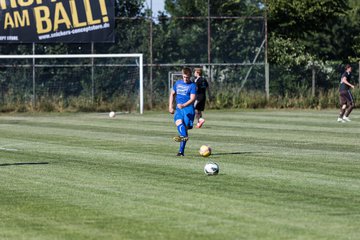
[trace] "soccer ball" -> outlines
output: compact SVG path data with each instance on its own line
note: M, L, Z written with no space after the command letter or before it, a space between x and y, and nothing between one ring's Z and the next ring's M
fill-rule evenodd
M109 114L110 119L111 118L114 118L116 115L114 111L111 111Z
M218 164L213 162L211 162L207 163L204 167L204 170L205 174L210 175L217 175L219 172L219 166Z
M201 156L206 157L210 156L211 154L211 148L207 145L202 145L200 148L199 152Z

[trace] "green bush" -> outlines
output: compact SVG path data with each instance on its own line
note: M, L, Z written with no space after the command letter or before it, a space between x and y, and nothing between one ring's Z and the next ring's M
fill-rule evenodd
M339 104L338 89L332 89L328 91L320 91L313 97L310 90L302 91L296 95L295 93L286 92L284 96L279 96L271 95L267 101L265 93L260 91L246 91L235 88L224 88L212 93L212 98L207 100L207 109L247 109L270 108L277 109L287 108L296 109L317 109L338 108ZM15 97L12 101L7 101L0 105L0 112L28 112L32 111L51 112L89 112L93 111L104 112L112 110L133 112L138 110L138 106L126 97L117 97L111 100L97 99L93 102L87 97L81 96L77 97L72 97L65 100L60 97L49 97L37 99L36 103L36 107L32 106L32 101L21 101ZM163 110L167 110L168 98L159 99L153 103L152 109ZM360 106L360 103L355 100L360 98L360 89L354 89L352 92L354 97L356 106ZM147 105L145 100L145 111L151 108Z

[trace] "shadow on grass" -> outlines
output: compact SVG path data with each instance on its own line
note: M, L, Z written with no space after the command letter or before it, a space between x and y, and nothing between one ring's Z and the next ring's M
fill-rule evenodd
M262 153L260 152L226 152L228 153L224 152L226 153L214 153L210 154L213 156L228 155L236 155L249 154L253 154Z
M263 152L224 152L222 153L212 153L210 157L209 155L209 158L218 156L229 155L245 155L254 154L265 153ZM200 155L195 155L200 158L204 158L204 157Z
M211 156L215 156L230 155L237 155L248 154L252 154L265 153L263 152L230 152L226 153L212 153Z
M0 167L13 166L29 165L41 165L50 164L47 162L36 162L38 163L32 162L25 163L19 162L21 163L8 163L0 164Z

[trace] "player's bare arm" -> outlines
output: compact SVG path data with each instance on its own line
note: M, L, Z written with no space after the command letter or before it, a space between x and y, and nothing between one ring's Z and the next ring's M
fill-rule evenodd
M194 103L195 101L196 96L195 94L191 94L190 97L190 98L186 103L182 104L177 104L177 107L180 109L184 108Z
M175 94L176 94L174 90L172 90L169 97L169 113L174 114L174 109L173 104L175 96Z
M352 88L354 88L354 84L353 86L352 84L348 82L346 77L343 77L341 80L342 82Z

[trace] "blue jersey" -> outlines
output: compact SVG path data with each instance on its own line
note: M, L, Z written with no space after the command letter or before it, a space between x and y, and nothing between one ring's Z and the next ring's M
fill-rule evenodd
M181 79L181 80L176 81L176 82L173 87L174 92L175 90L176 96L176 103L179 104L183 104L190 100L190 95L192 94L196 94L196 84L192 82L186 83ZM192 104L191 106L193 106Z
M185 84L184 80L180 79L174 84L173 89L175 91L176 95L176 105L179 104L183 104L190 100L190 95L192 94L196 94L196 84L192 82L186 83ZM190 105L184 108L180 109L176 106L176 111L174 115L174 123L178 120L182 120L183 124L189 129L193 128L193 123L195 115L195 111L194 106L195 105L191 104Z

